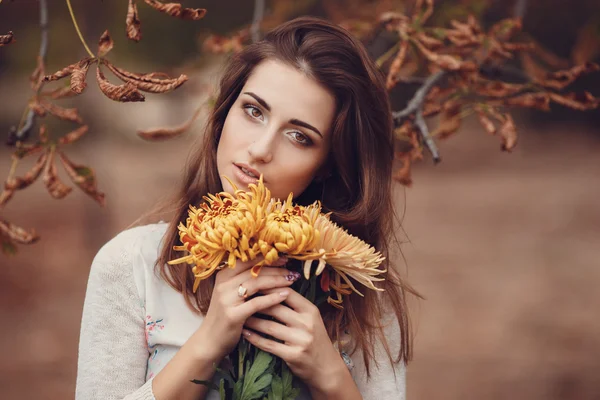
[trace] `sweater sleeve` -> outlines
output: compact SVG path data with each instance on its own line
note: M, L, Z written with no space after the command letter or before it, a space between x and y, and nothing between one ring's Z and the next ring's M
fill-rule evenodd
M406 396L406 366L404 362L391 364L382 342L378 341L375 345L375 359L377 363L371 360L370 367L371 378L367 380L367 374L363 359L363 353L358 349L352 356L354 367L351 372L364 400L379 400L384 399L405 400ZM400 332L398 323L396 318L388 318L385 323L384 332L392 357L395 361L400 349Z
M146 381L146 374L148 354L145 332L144 306L133 277L135 243L137 239L135 229L122 232L102 247L92 262L84 304L80 335L76 388L76 400L111 399L140 400L154 400L152 389L152 380Z

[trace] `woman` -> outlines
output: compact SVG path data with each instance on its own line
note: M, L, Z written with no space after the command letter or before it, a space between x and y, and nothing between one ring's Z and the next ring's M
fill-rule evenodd
M361 44L343 29L320 19L306 17L287 22L268 34L263 41L250 45L231 59L221 80L220 90L201 148L194 149L180 189L174 202L176 213L170 222L140 226L120 233L100 250L92 264L82 319L77 385L77 399L218 399L218 394L189 381L193 379L211 380L215 366L233 349L243 334L251 344L282 358L305 385L304 399L402 399L405 395L405 365L411 353L404 285L395 269L386 263L385 293L365 290L365 297L349 295L341 312L327 305L319 309L289 288L299 276L283 267L264 267L257 279L250 278L251 263L238 263L235 269L226 268L201 283L197 293L192 292L193 277L189 268L165 264L181 255L172 250L178 243L177 225L187 217L188 204L200 204L205 194L233 190L225 175L241 188L262 176L273 197L286 198L289 193L301 194L294 201L305 205L320 199L325 211L331 211L333 220L387 255L394 217L391 196L393 149L391 112L382 77ZM258 312L276 317L272 322L252 316ZM266 339L265 333L282 341ZM265 295L248 297L259 292Z

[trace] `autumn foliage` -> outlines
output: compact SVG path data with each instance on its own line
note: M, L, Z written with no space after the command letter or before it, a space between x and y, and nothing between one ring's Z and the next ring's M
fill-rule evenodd
M583 111L598 108L600 100L588 92L577 93L568 91L568 86L583 75L600 70L598 65L580 57L578 65L569 66L548 52L521 31L522 26L520 18L504 19L485 29L474 14L462 20L453 19L445 26L436 26L430 23L435 10L433 0L414 0L410 14L405 14L389 9L379 10L367 18L345 18L338 12L331 17L367 44L377 40L383 33L395 36L395 43L376 60L386 77L387 88L392 91L400 85L417 83L419 87L404 109L394 112L396 151L399 166L393 177L404 185L412 185L411 166L415 161L424 159L426 149L435 161L441 160L435 140L451 137L460 129L463 119L472 115L481 123L482 130L499 138L502 151L512 151L518 142L517 129L511 111L520 108L550 111L552 103ZM74 62L47 76L43 57L39 57L37 66L30 78L32 95L27 105L28 118L9 133L8 144L14 147L12 166L0 196L0 212L16 193L28 187L40 177L52 197L59 199L72 193L72 187L61 181L57 175L58 162L74 184L104 207L106 196L99 190L93 168L70 161L64 148L82 137L89 129L75 108L63 108L56 101L83 94L88 84L90 68L95 68L96 83L107 98L119 102L144 102L146 93L158 94L176 90L188 80L187 75L172 77L160 72L134 73L117 66L107 58L114 44L109 32L105 31L99 39L96 54L92 53L81 36L89 56ZM203 48L207 52L228 53L241 51L252 38L251 29L268 29L292 15L299 3L275 0L270 15L227 36L211 35L204 41ZM186 8L177 3L165 3L155 0L129 0L125 17L125 36L136 42L143 38L137 4L142 2L157 11L176 18L197 21L206 16L206 9ZM32 244L39 238L34 230L26 230L0 218L0 241L5 252L15 252L15 244ZM200 114L200 106L190 119L175 127L163 127L137 132L145 140L165 140L183 134ZM74 125L73 129L51 140L43 118L49 117L68 121ZM16 164L32 160L30 170L21 177L15 176ZM16 43L11 31L0 37L0 47ZM68 79L70 83L50 90L45 85ZM107 71L122 82L113 84L105 75ZM30 138L35 119L39 120L37 134ZM333 1L324 1L326 10Z

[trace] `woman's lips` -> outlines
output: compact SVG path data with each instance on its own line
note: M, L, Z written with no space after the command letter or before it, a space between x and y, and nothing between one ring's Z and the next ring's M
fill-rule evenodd
M258 178L255 178L250 176L243 172L241 168L236 165L233 165L234 173L235 176L239 182L242 182L247 185L251 184L255 184L258 182Z

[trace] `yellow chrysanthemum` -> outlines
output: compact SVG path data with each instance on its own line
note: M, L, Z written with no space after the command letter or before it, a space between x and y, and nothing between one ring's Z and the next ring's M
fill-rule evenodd
M257 233L265 224L265 212L270 200L270 192L264 186L261 178L258 185L250 185L250 192L244 192L237 189L234 185L235 195L224 192L214 195L210 194L203 198L207 201L197 208L190 205L189 216L186 220L186 225L180 224L178 228L182 246L175 246L174 250L190 252L189 255L170 261L169 264L178 264L182 263L195 264L192 270L195 276L194 291L196 290L201 280L210 277L219 267L225 258L229 267L234 268L237 259L244 261L255 259L259 253L259 247L255 238Z
M370 289L381 291L382 289L376 287L373 282L385 280L378 275L386 272L378 267L385 258L371 246L358 238L350 234L329 219L328 215L319 214L314 226L320 233L319 243L315 247L320 250L294 258L305 260L304 269L304 278L309 279L312 265L315 260L319 261L315 274L320 275L328 264L334 269L332 274L328 271L322 276L321 285L325 291L330 286L336 293L336 299L329 297L327 302L341 309L342 295L348 295L353 291L362 296L349 278L350 277Z
M280 202L271 203L264 226L258 234L258 242L260 250L265 258L265 264L270 265L278 259L280 252L292 257L313 250L318 242L319 236L319 232L314 229L314 224L320 212L320 206L316 204L306 207L294 205L292 201L294 195L290 194L287 200L282 203Z

